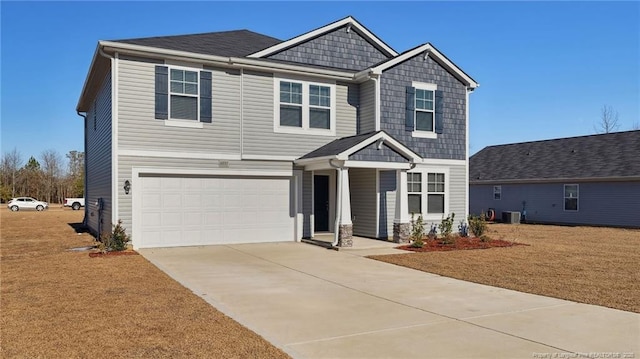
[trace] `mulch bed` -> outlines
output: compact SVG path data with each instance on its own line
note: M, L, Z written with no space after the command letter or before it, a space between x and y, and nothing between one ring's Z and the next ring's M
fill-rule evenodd
M410 244L397 247L395 248L399 249L416 252L454 251L457 250L486 249L500 247L509 247L521 245L528 245L528 244L513 242L502 240L495 240L481 241L481 239L476 237L457 237L450 243L443 243L443 241L439 239L429 240L425 240L423 248L418 248L414 247Z

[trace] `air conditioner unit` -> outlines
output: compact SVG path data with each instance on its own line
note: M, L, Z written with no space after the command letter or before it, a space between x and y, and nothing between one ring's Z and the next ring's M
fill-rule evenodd
M520 212L514 211L505 211L503 212L502 213L502 219L504 223L513 224L519 224L520 222Z

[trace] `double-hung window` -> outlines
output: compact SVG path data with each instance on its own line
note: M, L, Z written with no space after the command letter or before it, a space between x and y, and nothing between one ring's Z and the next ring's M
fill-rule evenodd
M445 170L440 171L436 170L422 170L422 171L407 172L407 181L408 207L409 213L422 214L427 219L440 219L448 211L447 198L447 185L446 180L449 171Z
M493 186L493 199L496 200L501 200L501 186L499 185L495 186Z
M315 83L307 81L275 78L275 94L277 99L274 109L274 132L294 133L298 134L335 135L335 84Z
M415 131L421 131L434 132L434 90L416 88L415 95Z
M578 211L579 191L579 185L575 184L564 184L564 211Z
M170 104L169 106L171 119L190 120L198 121L198 100L199 94L198 87L198 72L172 68L170 71Z

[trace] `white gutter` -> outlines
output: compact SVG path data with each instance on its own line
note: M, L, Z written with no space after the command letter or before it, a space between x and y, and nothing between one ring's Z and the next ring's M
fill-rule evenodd
M226 67L238 67L247 69L275 71L276 70L286 73L320 75L334 79L349 80L353 80L355 74L352 72L339 71L319 68L312 68L288 64L240 57L227 57L223 56L199 54L191 52L158 48L108 41L100 41L99 46L106 50L142 56L157 55L169 59L181 60L190 59L202 63Z
M380 102L381 98L380 89L380 75L371 73L370 76L371 80L373 80L375 84L375 103L374 107L375 125L375 131L381 131L381 117Z

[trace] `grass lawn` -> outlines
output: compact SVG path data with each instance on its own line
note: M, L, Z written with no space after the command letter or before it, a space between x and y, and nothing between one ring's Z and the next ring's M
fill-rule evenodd
M441 252L411 253L370 257L378 260L445 276L504 288L640 313L640 230L587 227L572 227L522 224L518 225L494 224L488 226L488 234L491 238L515 241L530 245L488 249Z
M13 213L4 208L0 210L1 230L0 253L0 357L113 358L152 357L237 358L287 358L288 356L259 336L223 314L167 276L139 255L90 258L87 252L70 252L69 248L93 245L93 238L86 234L76 234L70 224L82 222L83 212L53 207L46 212L24 211Z

